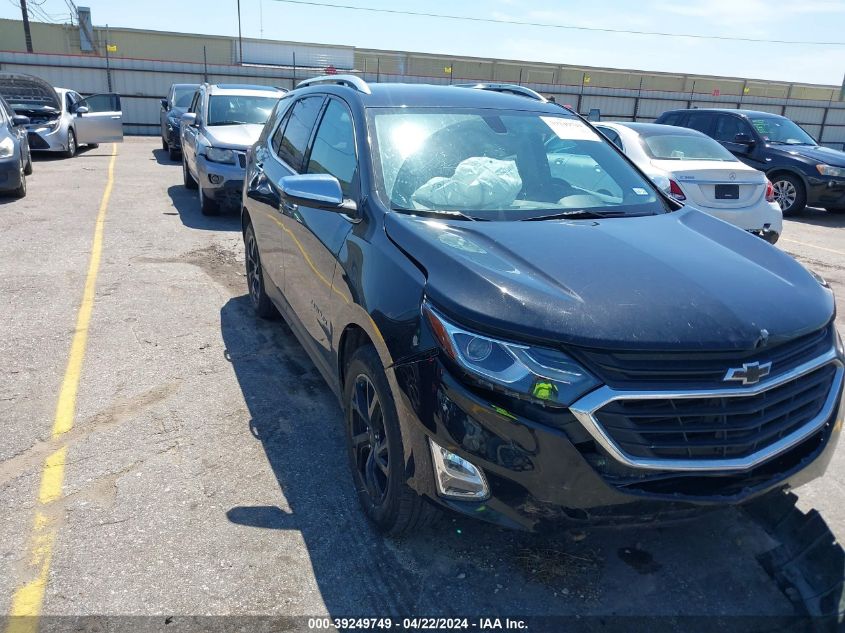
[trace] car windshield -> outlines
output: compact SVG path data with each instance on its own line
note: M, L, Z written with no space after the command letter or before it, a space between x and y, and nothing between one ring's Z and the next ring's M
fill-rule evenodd
M707 137L684 134L655 134L641 136L643 149L650 158L660 160L695 161L738 161L733 155L719 143Z
M207 126L223 125L254 124L265 124L280 97L276 96L261 96L220 94L222 95L212 95L209 100Z
M186 108L189 107L194 94L196 91L196 87L175 87L174 92L173 107Z
M600 135L576 117L540 112L455 108L371 108L368 113L371 132L376 144L373 159L379 194L394 211L452 213L484 220L520 220L559 216L648 215L665 212L668 208L650 183L638 172Z
M800 145L817 145L816 141L807 133L791 120L784 117L751 117L751 123L767 143L777 144Z

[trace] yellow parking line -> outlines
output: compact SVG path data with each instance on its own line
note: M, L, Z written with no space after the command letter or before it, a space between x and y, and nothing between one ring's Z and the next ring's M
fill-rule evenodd
M825 247L820 246L796 240L789 238L781 238L782 240L821 250L845 256L845 251L842 251Z
M52 553L58 527L55 518L49 511L49 505L61 497L65 471L67 445L60 444L59 439L73 427L76 401L95 296L96 282L101 258L105 218L114 182L114 170L117 154L117 146L113 144L111 159L108 166L107 181L98 212L85 284L67 364L58 399L51 435L58 448L47 457L43 465L36 513L28 549L29 579L16 589L11 602L7 633L35 633L38 629L38 617L41 611L48 578Z

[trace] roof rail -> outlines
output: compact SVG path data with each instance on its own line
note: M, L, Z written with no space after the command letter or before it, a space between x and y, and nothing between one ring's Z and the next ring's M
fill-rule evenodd
M358 91L365 94L371 94L371 90L366 81L359 77L354 75L347 75L340 74L336 75L326 75L307 79L298 83L297 88L326 83L331 84L345 85Z
M542 102L547 102L548 100L537 92L529 88L516 84L489 82L478 82L480 83L454 84L457 87L471 88L491 91L512 94L529 98Z

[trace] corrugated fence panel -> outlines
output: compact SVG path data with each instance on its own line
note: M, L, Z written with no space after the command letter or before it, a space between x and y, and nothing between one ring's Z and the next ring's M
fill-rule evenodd
M638 105L637 118L656 118L665 111L676 109L685 109L687 106L687 102L678 100L673 101L669 100L647 99L640 99Z
M245 63L252 64L294 65L294 58L297 66L306 66L318 68L333 66L338 69L350 70L354 68L354 49L350 47L339 47L319 46L304 44L292 44L264 41L243 41L243 54ZM237 45L237 41L233 41L233 45Z
M845 108L838 109L830 108L826 120L826 124L831 125L845 125Z
M788 106L786 107L784 115L800 124L821 124L824 116L824 110L820 108Z
M825 126L824 133L820 141L827 143L845 143L845 126Z
M588 113L591 109L598 108L604 116L618 117L625 116L633 116L635 99L623 97L585 95L582 99L580 109L582 113Z
M10 64L3 63L3 72L14 72L35 75L45 80L55 87L70 88L84 94L105 92L108 90L107 77L105 71L94 69L82 68L50 67Z

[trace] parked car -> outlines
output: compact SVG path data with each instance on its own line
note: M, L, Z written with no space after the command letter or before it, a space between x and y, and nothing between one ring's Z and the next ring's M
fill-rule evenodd
M426 523L441 506L505 526L537 529L549 523L580 521L633 521L682 516L703 506L735 504L823 473L839 436L845 352L834 328L834 293L792 258L755 237L665 195L589 123L558 106L509 94L449 86L367 84L357 77L337 75L305 81L282 99L247 158L242 217L249 296L258 315L269 318L281 313L343 406L352 477L365 512L383 530L400 534ZM578 184L580 170L552 170L549 140L560 140L571 155L589 157L603 174L600 182Z
M763 173L741 162L719 143L698 131L685 128L647 123L598 122L595 126L630 157L636 165L654 180L660 179L672 197L757 235L772 243L776 242L782 231L782 215L779 205L775 202L772 184Z
M261 86L225 84L216 85L204 84L195 93L187 112L182 115L180 132L181 136L183 175L185 187L198 190L202 214L216 215L222 206L238 208L240 203L247 149L254 144L270 114L285 91L277 88Z
M655 123L688 127L702 132L720 142L743 162L764 172L773 184L775 197L784 215L799 213L808 205L822 207L833 213L845 213L845 152L821 146L813 137L790 119L770 113L750 110L715 109L695 109L664 112Z
M26 176L33 172L32 161L25 126L30 123L27 117L15 114L2 97L0 97L0 194L11 195L22 199L26 194Z
M161 99L160 121L162 144L162 149L169 152L169 159L178 160L181 149L180 126L182 116L187 110L196 92L199 88L200 84L171 84L167 97Z
M75 155L79 145L94 145L106 142L120 142L123 138L120 98L117 94L98 94L83 98L77 91L61 88L54 88L38 77L16 73L0 73L0 93L17 114L26 116L31 120L28 130L30 148L35 151L59 152L69 158Z

